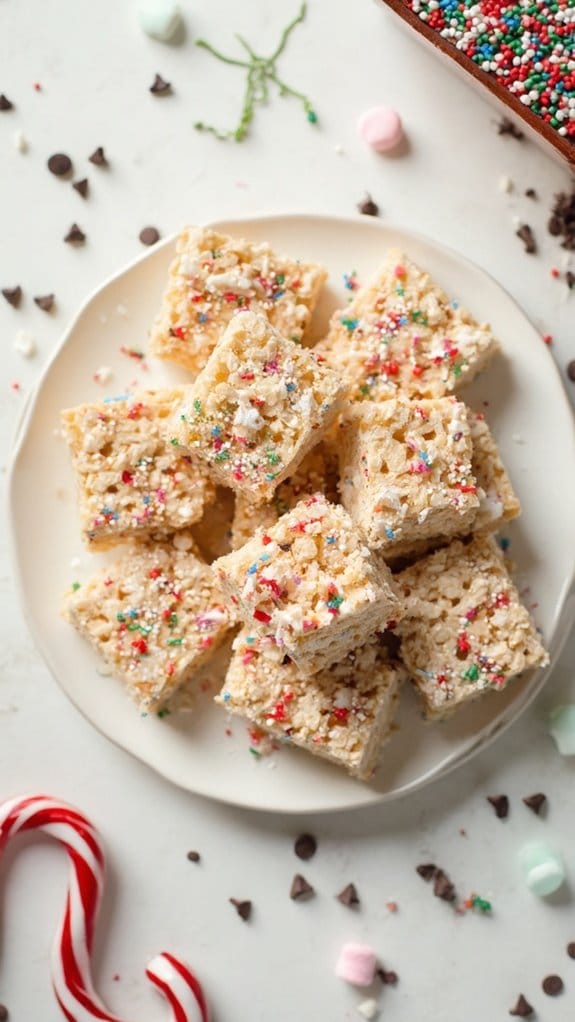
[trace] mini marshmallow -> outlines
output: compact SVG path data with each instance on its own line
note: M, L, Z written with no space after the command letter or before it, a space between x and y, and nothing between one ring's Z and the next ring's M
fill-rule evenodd
M549 731L557 746L559 753L564 756L568 756L575 755L575 704L567 704L553 709L549 715Z
M31 358L36 354L37 348L35 340L32 334L28 331L21 329L16 333L13 344L14 349L26 358Z
M372 148L378 152L386 152L396 147L402 139L403 131L401 119L398 113L389 107L379 106L367 110L359 118L357 128L360 137Z
M362 1017L370 1022L375 1019L379 1011L378 1005L374 998L370 998L365 1000L357 1006L357 1011Z
M529 889L538 896L545 897L555 892L562 886L566 877L564 864L561 855L554 849L541 840L526 843L521 849L519 855L519 865L525 881Z
M346 943L341 949L335 971L338 977L353 985L366 987L371 985L374 980L377 958L372 948L366 945L351 943Z
M163 42L169 42L179 30L182 24L182 17L179 5L175 0L143 0L139 5L139 21L144 32L149 36Z

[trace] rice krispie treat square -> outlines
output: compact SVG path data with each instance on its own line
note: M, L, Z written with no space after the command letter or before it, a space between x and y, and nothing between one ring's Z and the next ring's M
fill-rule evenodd
M201 518L205 506L214 499L214 489L204 465L193 464L189 456L165 439L166 426L183 399L183 388L169 390L143 391L128 399L86 404L62 412L61 419L63 432L70 449L76 476L83 537L90 549L104 549L132 538L144 538L151 534L163 536L188 526Z
M389 252L387 262L371 284L357 291L352 301L345 309L334 313L327 338L316 349L324 355L328 363L345 375L351 386L350 396L355 400L378 400L401 390L411 397L438 397L455 391L479 372L499 347L488 325L478 323L469 312L450 300L426 272L418 267L399 251Z
M279 483L292 473L308 451L314 446L339 413L345 388L336 373L317 362L313 354L283 337L263 316L244 311L233 319L194 384L187 388L185 399L175 423L175 439L182 449L207 465L214 480L237 491L246 493L253 503L268 501Z
M323 493L332 504L340 501L337 486L338 476L337 455L327 442L321 441L304 458L295 471L278 486L268 503L256 506L246 493L238 493L236 497L232 531L232 548L237 549L252 538L257 528L270 528L286 512L294 507L305 496L310 496L318 492Z
M252 631L244 630L234 639L234 653L221 693L215 700L227 710L242 717L272 735L343 767L351 774L362 779L369 779L377 764L382 746L391 733L402 675L399 665L391 660L384 646L374 636L368 643L349 653L333 666L310 677L302 677L295 666L273 642L259 639Z
M313 263L304 263L275 253L268 244L235 239L208 228L188 227L178 237L176 255L169 272L169 280L160 313L152 331L150 346L153 355L180 364L196 375L202 370L211 352L230 321L239 310L251 309L264 315L282 334L296 342L302 339L322 285L327 275L323 268Z
M132 544L128 552L109 565L65 600L64 615L84 637L88 639L144 711L160 710L176 690L191 679L195 671L209 660L230 629L229 616L211 568L200 560L192 539L187 533L177 533L172 543Z
M377 631L383 632L391 620L397 621L401 610L388 567L375 561L361 534L342 507L329 504L323 495L317 494L299 502L293 510L285 514L267 531L259 530L253 539L238 550L215 562L213 567L224 591L238 607L239 614L247 626L261 637L271 639L293 659L302 673L312 674L343 658Z
M506 569L502 552L489 534L481 534L467 544L457 540L411 566L394 578L404 603L405 615L398 627L401 643L401 657L421 698L426 719L433 720L449 716L459 708L489 690L500 691L512 679L528 668L546 665L550 660L539 640L533 624Z
M477 413L468 409L468 414L473 448L472 469L478 484L479 509L473 525L474 532L485 529L496 530L506 522L518 517L521 512L521 506L500 456L496 443L482 413Z
M340 433L340 486L343 505L363 531L371 548L398 556L420 541L468 531L479 508L476 481L472 472L472 447L466 407L454 397L410 401L402 395L379 402L366 402L352 406L343 421Z

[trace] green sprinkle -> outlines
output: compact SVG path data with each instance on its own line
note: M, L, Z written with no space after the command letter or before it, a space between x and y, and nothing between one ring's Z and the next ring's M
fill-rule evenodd
M194 411L195 409L196 413L200 413L201 411L201 402L199 399L195 399L193 403Z
M461 374L464 363L460 361L455 361L452 366L453 374L455 378L459 378Z
M272 451L267 451L267 460L269 464L274 465L278 464L280 460L280 456L276 452Z
M167 640L167 645L170 646L179 646L182 644L183 640L182 638L173 638Z
M285 281L285 275L283 274L276 274L276 281L279 285L283 285Z
M253 755L256 759L260 759L261 757L261 753L254 748L250 747L249 751L251 755Z
M229 460L230 455L228 450L220 450L215 456L215 461L220 462Z
M172 437L170 441L170 443L174 446L179 446L179 441L176 437Z
M122 613L118 612L116 615L117 620L122 623L125 622L125 615Z
M81 584L78 582L73 582L71 586L72 591L74 592L78 591L81 587Z
M478 665L474 663L466 670L462 676L465 679L473 682L477 680L479 676L480 671Z
M170 715L170 710L166 708L157 711L157 718L162 719Z
M472 901L473 907L479 909L483 912L487 913L492 911L492 906L489 901L478 896L473 896Z

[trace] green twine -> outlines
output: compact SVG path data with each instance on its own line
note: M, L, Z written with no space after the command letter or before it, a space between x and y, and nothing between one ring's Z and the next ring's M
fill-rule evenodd
M302 93L292 88L278 76L276 62L285 49L290 35L294 28L304 20L306 12L306 5L304 1L297 16L285 27L275 50L270 57L259 57L241 35L235 35L248 56L249 60L240 60L228 57L214 48L206 40L200 39L196 41L196 45L206 50L219 60L230 65L245 68L247 73L242 109L239 121L235 129L223 132L211 125L196 121L194 126L197 130L211 133L221 140L233 139L239 143L246 137L249 125L253 121L255 105L267 103L269 96L269 83L276 85L281 97L290 96L298 100L302 105L308 121L316 125L318 118L309 99Z

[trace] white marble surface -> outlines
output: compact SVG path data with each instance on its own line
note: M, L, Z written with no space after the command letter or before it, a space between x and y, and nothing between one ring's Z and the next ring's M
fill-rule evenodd
M350 213L367 188L388 219L439 238L487 268L519 301L541 331L555 337L549 356L563 369L572 352L575 300L550 275L562 252L544 230L552 194L568 184L568 174L536 149L496 135L496 113L397 27L391 16L371 0L312 0L305 25L298 29L280 65L286 79L312 96L321 123L312 130L294 102L277 99L258 113L248 142L225 145L192 130L197 118L233 124L241 87L236 70L219 64L192 44L200 34L231 52L235 30L264 50L271 47L295 4L279 8L260 0L183 3L189 34L181 47L167 47L140 34L130 2L0 0L0 87L17 105L13 112L0 114L0 287L21 283L27 294L18 312L0 300L2 351L0 399L4 465L20 409L71 315L92 288L142 250L136 236L143 225L156 224L165 236L184 222L266 210ZM575 1011L575 966L563 950L575 932L570 889L544 904L524 890L515 867L518 847L529 836L545 835L562 849L574 884L573 763L558 757L545 730L545 709L573 695L574 642L569 643L548 687L533 709L494 747L434 788L386 809L305 821L229 810L174 790L95 733L66 701L35 652L13 594L5 526L2 531L0 718L0 797L41 789L76 803L102 828L112 866L97 948L97 985L120 1015L144 1022L164 1010L147 991L141 973L148 956L165 947L190 958L208 988L216 1022L352 1020L362 996L333 977L334 961L342 941L357 938L371 943L401 978L396 989L384 988L380 1003L389 1022L503 1019L522 990L542 1019L565 1022ZM26 838L3 859L0 881L0 997L15 1022L60 1017L49 988L49 944L64 897L65 865L61 851L46 842ZM375 157L356 140L355 119L366 106L385 101L401 110L409 138L409 153L397 158ZM494 902L493 918L458 917L433 897L413 868L431 858L449 871L464 896L473 890ZM46 170L46 159L55 151L68 152L92 189L87 202ZM317 858L302 867L290 844L304 825L318 836ZM298 866L319 892L309 904L291 903L287 890ZM515 234L515 216L530 222L536 232L541 254L527 258ZM521 795L545 790L551 800L547 820L538 820L520 803ZM353 915L332 897L350 879L360 888L362 911ZM509 821L496 821L484 795L506 791L513 803ZM12 348L17 329L32 331L39 354L28 362ZM563 975L567 990L554 1002L541 992L540 980L551 971ZM85 249L74 251L60 240L75 219L89 235ZM156 71L174 83L174 97L157 100L147 92ZM253 899L253 922L243 925L227 902L229 896ZM34 306L31 296L55 291L58 307L49 317ZM110 170L94 168L85 159L98 144L110 154ZM12 146L18 128L30 143L25 155ZM190 847L202 851L201 866L185 860ZM498 188L503 175L515 184L510 194ZM537 188L538 203L523 197L526 187ZM391 899L400 905L394 916L384 906ZM38 528L46 527L38 495Z

